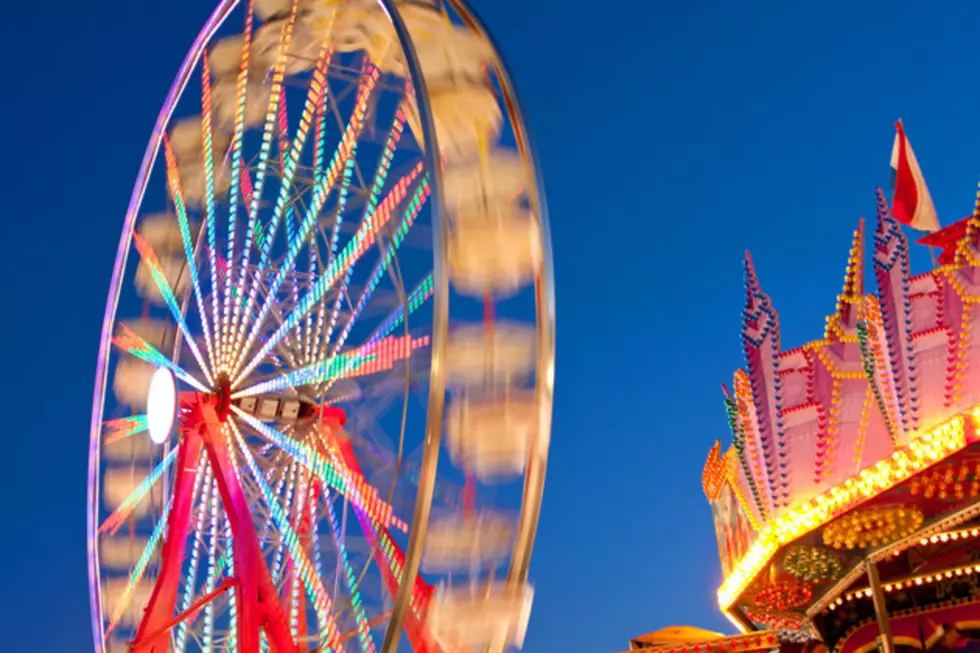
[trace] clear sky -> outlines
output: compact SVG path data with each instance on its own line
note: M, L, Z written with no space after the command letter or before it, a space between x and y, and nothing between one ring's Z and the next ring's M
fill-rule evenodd
M521 93L546 178L556 260L559 354L552 458L532 572L538 595L525 650L534 653L608 653L626 648L629 637L673 623L727 629L712 600L720 575L710 513L700 489L700 468L715 437L729 438L719 387L741 363L742 251L751 248L764 287L780 312L784 344L790 347L819 336L842 281L852 231L860 215L874 216L874 186L886 183L894 120L902 116L944 224L970 213L980 172L980 61L975 44L980 5L968 2L814 2L473 0L504 50ZM0 649L13 652L90 651L84 522L88 424L98 336L115 248L132 184L155 115L188 46L212 7L210 0L104 0L85 2L5 2L0 30L4 83L0 116L3 239L0 260L5 351L2 495L6 501L0 548L4 562Z

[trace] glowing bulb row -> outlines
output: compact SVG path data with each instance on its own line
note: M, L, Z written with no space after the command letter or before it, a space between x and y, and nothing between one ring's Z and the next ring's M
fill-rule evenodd
M302 580L308 594L313 602L318 622L320 641L326 641L340 635L332 614L332 603L322 584L322 580L315 572L305 552L300 545L300 540L278 501L271 491L234 422L230 422L240 451L260 490L274 522L284 541L293 566Z
M186 261L199 312L204 315L203 309L204 305L199 275L194 255L194 248L188 219L175 158L169 139L165 135L163 140L168 181L172 200L174 204ZM207 320L202 317L202 330L204 334L206 347L210 360L214 360L214 349ZM169 287L169 283L164 276L161 280ZM209 152L211 143L206 143Z
M173 317L181 331L188 346L209 383L213 384L213 381L199 349L192 334L166 277L161 268L160 263L150 243L137 233L133 233L133 240L142 260L146 265ZM184 374L183 380L193 384L189 375ZM198 382L195 387L204 391Z
M252 345L265 318L271 308L272 300L287 271L295 265L296 256L315 226L321 210L341 170L341 165L346 168L349 161L352 165L356 145L365 125L367 103L370 98L378 78L377 71L372 69L362 77L358 91L358 97L352 117L337 146L327 174L315 182L311 202L297 236L291 245L270 290L269 295L242 346L242 331L235 337L235 359L232 366L236 370L242 362L242 358ZM321 91L325 92L326 82L324 78ZM257 195L253 195L252 205L255 205ZM321 105L323 100L323 93L321 92ZM286 186L280 187L287 190Z
M729 609L747 587L769 562L780 547L804 534L828 523L860 502L873 497L905 481L925 468L965 446L965 415L958 415L912 440L907 446L895 451L892 456L861 472L856 476L793 509L769 524L759 535L746 554L718 590L718 600L723 611ZM980 418L980 407L973 410L969 416L975 424Z
M109 515L99 528L99 533L107 532L114 534L133 510L146 496L168 468L173 464L176 459L179 449L175 446L170 452L150 473L146 478L137 485L123 501L116 510Z
M260 435L275 443L277 447L297 462L313 472L327 486L334 488L349 498L356 505L364 510L375 520L386 525L395 525L406 531L408 526L393 516L391 506L379 498L375 489L363 481L357 486L348 486L343 477L330 463L308 445L297 441L272 428L235 406L231 406L233 411Z

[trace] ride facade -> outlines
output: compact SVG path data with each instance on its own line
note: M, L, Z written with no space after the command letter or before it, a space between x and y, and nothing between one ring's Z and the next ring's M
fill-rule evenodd
M554 305L547 218L541 182L510 75L480 20L459 0L221 0L189 51L157 119L129 205L114 267L100 343L90 435L88 533L93 638L99 653L190 651L302 653L333 651L501 651L521 646L534 594L528 576L548 457L554 372Z
M980 309L980 198L973 215L917 241L933 248L933 268L921 274L910 274L909 241L903 226L911 224L908 199L897 191L891 210L881 189L877 191L877 222L869 234L862 220L853 236L842 289L820 339L792 348L782 348L777 311L748 253L745 262L745 300L741 336L746 365L723 390L732 440L726 449L718 442L711 448L702 475L703 489L712 509L723 578L717 593L719 609L743 633L732 638L704 636L666 643L656 633L632 640L631 649L684 653L735 650L798 650L805 641L810 651L823 646L835 653L934 649L949 652L970 644L968 636L980 630ZM916 164L908 182L918 186L918 201L931 203ZM873 261L874 280L865 283L866 255Z

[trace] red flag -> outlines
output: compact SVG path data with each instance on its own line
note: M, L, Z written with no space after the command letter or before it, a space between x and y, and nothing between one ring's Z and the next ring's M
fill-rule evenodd
M901 120L896 125L896 134L891 157L891 165L893 176L893 192L892 213L897 220L920 231L933 232L939 230L940 226L934 205L912 149L905 134Z

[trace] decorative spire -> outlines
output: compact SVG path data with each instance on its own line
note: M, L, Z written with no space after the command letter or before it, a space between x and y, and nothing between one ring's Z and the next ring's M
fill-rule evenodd
M746 249L745 256L745 279L746 301L746 310L748 311L755 307L757 300L763 295L762 291L750 252Z
M860 218L858 229L854 233L846 270L842 294L838 297L837 308L841 326L847 328L854 328L859 320L864 293L864 274L863 267L864 245L864 231L865 225L864 218Z
M778 313L773 309L769 297L762 291L750 253L746 251L745 268L746 306L743 312L742 341L751 396L743 398L750 402L757 421L757 432L770 477L779 487L775 489L777 506L784 505L788 498L789 477L785 467L785 460L789 453L783 441L783 424L780 416L781 388L777 371L779 351L779 336Z

